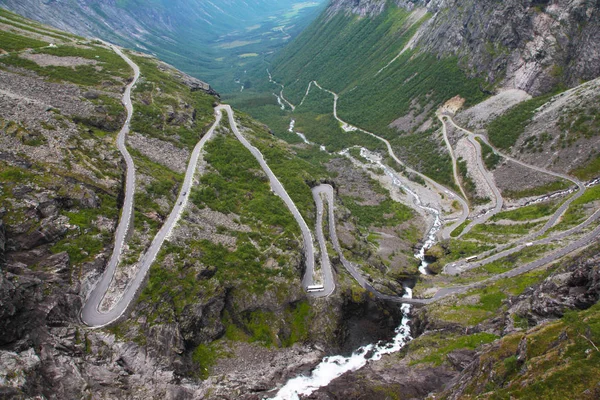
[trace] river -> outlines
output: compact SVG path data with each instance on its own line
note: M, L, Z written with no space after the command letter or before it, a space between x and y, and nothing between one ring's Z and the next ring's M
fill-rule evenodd
M349 356L335 355L326 357L311 371L310 375L303 375L290 379L277 393L273 400L299 400L301 396L307 396L322 387L326 386L335 379L347 372L354 371L362 368L370 361L375 361L381 359L383 355L394 353L401 350L412 338L409 324L410 318L411 305L404 304L400 307L403 314L402 322L395 330L395 336L391 341L365 345L356 350ZM428 274L427 268L428 264L425 260L425 251L435 243L437 233L441 228L442 224L439 210L423 204L419 196L401 181L393 170L381 162L377 155L362 148L361 155L370 162L381 167L391 179L393 184L411 195L416 206L433 215L434 221L421 248L415 256L420 262L419 271L423 274ZM412 298L412 289L406 286L404 298Z

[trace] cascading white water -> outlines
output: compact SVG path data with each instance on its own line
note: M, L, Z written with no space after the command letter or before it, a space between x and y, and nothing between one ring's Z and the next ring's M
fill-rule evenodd
M424 275L428 275L427 265L429 265L425 260L425 252L436 242L436 236L442 225L441 216L439 210L436 209L423 204L420 198L415 191L412 190L401 181L393 170L381 162L381 157L376 154L371 152L364 148L361 148L361 156L368 160L370 162L382 168L387 176L391 178L392 184L400 188L413 197L415 205L430 214L434 217L434 222L427 235L424 243L415 257L421 261L419 268L420 273Z
M347 357L339 355L325 357L319 365L307 376L299 376L288 381L277 393L273 400L298 400L300 395L307 396L349 371L355 371L363 367L370 361L380 360L383 355L399 351L412 339L409 324L410 305L405 304L401 306L403 316L400 326L396 329L394 338L389 342L381 342L360 347L351 355ZM423 274L427 274L427 263L425 259L425 251L435 243L437 233L442 225L440 213L437 209L424 205L419 196L399 179L393 170L382 163L380 158L366 149L361 148L361 155L374 164L380 166L391 179L393 184L401 188L412 196L416 205L434 216L434 222L426 237L425 241L419 252L414 256L421 261L419 271ZM412 290L406 286L404 298L412 298ZM344 150L340 154L347 155L348 151Z
M409 316L411 305L405 304L400 307L404 315L400 325L395 331L395 337L389 342L380 342L376 344L371 344L363 346L358 349L351 355L347 357L338 355L325 357L319 365L311 372L310 376L299 376L288 381L278 392L272 400L295 400L300 398L299 395L309 395L320 388L327 385L332 381L347 372L351 371L355 371L363 367L370 361L375 361L381 359L383 355L396 352L403 348L412 338L410 335ZM405 298L412 298L412 289L406 288Z
M294 130L295 125L295 121L296 120L292 119L289 126L288 130L290 133L294 133L302 139L305 144L314 145L316 144L314 143L309 141L303 133ZM324 152L328 152L325 146L321 145L319 146L320 150Z

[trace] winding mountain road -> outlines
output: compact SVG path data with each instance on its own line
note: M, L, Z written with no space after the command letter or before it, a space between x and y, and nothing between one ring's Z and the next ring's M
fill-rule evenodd
M443 138L450 156L452 164L453 172L453 176L456 184L459 188L463 196L464 200L468 203L468 197L461 183L461 180L459 176L457 161L453 148L449 140L447 131L447 127L443 116L438 114L438 118L442 124L442 130Z
M467 135L469 142L473 147L476 153L476 160L478 168L495 198L495 205L493 209L473 219L463 230L458 237L461 237L467 233L476 225L483 223L502 210L504 202L503 198L490 173L483 164L481 145L475 140L473 135ZM439 114L438 117L442 124L443 135L446 145L448 148L452 159L454 176L460 188L463 195L467 198L462 186L460 183L458 175L456 161L451 144L450 144L447 133L447 124L450 117L445 114Z
M313 238L307 224L286 190L267 164L262 153L241 134L236 123L233 111L229 105L220 105L215 108L215 122L194 148L179 195L169 216L139 261L139 269L114 306L107 312L100 312L100 306L114 277L132 221L135 184L135 165L125 143L133 113L131 91L141 75L139 67L118 48L110 46L134 70L134 79L126 86L122 99L127 111L127 118L117 137L117 146L126 163L125 196L120 219L115 236L115 243L111 257L103 274L90 293L81 311L81 319L86 325L96 328L105 326L117 320L127 311L143 283L164 242L170 235L187 204L201 152L207 141L211 139L222 118L222 111L227 113L230 126L235 136L254 156L269 179L273 192L281 198L294 217L302 232L305 264L306 268L302 283L305 288L320 282L325 290L308 293L311 297L317 298L330 296L335 291L335 282L323 231L323 198L327 199L330 238L343 266L360 285L380 299L402 303L421 305L428 304L451 295L460 293L506 277L513 277L549 263L588 244L600 234L600 226L557 251L533 262L475 284L440 289L432 299L411 299L383 294L376 290L362 275L356 266L345 258L337 236L334 209L334 189L329 185L319 185L312 190L317 209L317 221L316 232L321 254L321 279L316 279ZM463 214L458 223L463 223L468 215L468 205L460 196L420 173L407 167L395 155L389 141L374 134L346 123L337 116L337 94L322 88L314 81L315 86L334 95L334 115L346 131L360 130L386 143L390 156L409 171L420 176L436 189L452 195L463 205ZM527 239L540 236L552 227L573 201L582 195L586 188L582 183L570 177L525 164L508 156L502 156L526 167L550 174L576 183L580 190L562 205L541 230L531 235ZM576 234L600 218L600 209L583 223L576 227L548 238L539 240L534 244L546 244ZM521 245L500 252L477 263L469 264L468 269L479 267L520 250L525 246ZM479 137L488 145L486 138L459 127L448 117L453 124L473 137ZM468 268L456 267L456 271L460 272Z
M342 252L335 230L335 223L333 207L334 198L332 186L322 185L312 190L320 195L314 197L317 202L322 202L321 194L325 194L329 205L329 224L332 243L344 267L362 287L375 295L379 299L401 303L417 305L424 305L432 303L452 295L463 293L471 289L484 286L500 279L512 277L525 273L557 260L570 253L586 246L600 234L600 226L566 246L540 259L474 284L440 289L431 299L409 299L397 296L386 295L379 292L363 277L354 264L347 261ZM479 137L496 152L502 156L523 166L529 168L574 182L580 189L576 195L568 199L547 222L542 229L520 240L521 244L496 253L492 256L463 268L457 263L453 265L454 269L446 267L445 273L458 273L488 264L521 250L528 246L527 242L544 234L555 224L574 200L582 195L586 188L581 182L568 176L550 171L524 163L504 155L491 146L485 137L474 134L456 125L448 115L447 119L459 129L468 132L471 143L476 147L476 151L481 155L481 149L475 138ZM386 144L390 156L410 172L416 173L437 189L449 193L448 189L420 173L408 167L396 157L389 141L374 134L346 123L337 116L337 101L339 97L336 93L322 88L317 81L312 81L318 88L334 95L334 116L342 126L345 131L353 131L357 130L368 134L378 139ZM567 231L533 242L533 244L545 244L564 239L579 232L600 218L600 209L583 223ZM479 221L485 221L502 209L503 199L500 192L489 175L483 164L481 157L477 157L479 167L496 197L496 204L490 215L481 216ZM463 213L458 223L446 228L443 237L448 237L454 228L464 222L468 216L469 210L467 202L455 193L450 191L463 207ZM316 229L321 230L322 226L318 225ZM506 247L513 245L509 243Z
M395 161L404 168L406 172L416 175L420 177L439 192L447 195L454 200L458 201L462 210L461 214L457 219L455 223L441 230L441 235L443 239L449 238L452 231L466 221L470 212L468 202L452 190L447 188L423 174L409 167L396 156L390 143L388 140L373 133L352 125L342 120L337 113L337 103L340 96L336 93L320 86L317 81L312 81L319 89L331 94L334 98L333 114L335 119L341 124L343 130L347 132L355 131L359 131L369 135L377 139L385 144L389 155Z
M127 86L123 96L122 101L127 110L127 119L117 138L117 146L126 162L125 196L123 204L123 208L115 237L115 243L110 260L102 276L95 286L86 300L81 312L81 320L90 327L102 327L114 322L124 314L142 285L150 267L155 260L160 249L179 219L189 197L198 160L203 146L212 136L221 119L220 113L217 113L215 122L206 135L201 139L193 150L179 195L169 216L153 240L147 251L140 259L138 272L128 284L117 303L107 312L101 312L99 308L112 281L122 253L128 231L131 227L133 211L135 184L135 166L132 158L125 145L126 137L129 132L133 109L131 98L131 90L141 75L138 66L126 56L116 47L111 48L128 63L134 71L134 80Z
M233 111L229 105L219 105L216 110L223 110L228 113L229 123L236 137L252 154L257 160L264 171L267 175L274 193L278 195L284 202L299 225L302 233L303 239L304 255L306 270L302 282L303 287L305 288L316 284L315 275L315 263L313 239L309 228L301 214L285 189L266 162L261 152L248 141L240 132L236 124ZM335 290L335 284L330 266L322 266L322 283L325 289L324 291L308 293L312 297L325 297L330 295Z
M334 213L334 189L329 185L321 185L313 188L313 194L319 210L323 209L322 203L324 195L328 204L329 231L332 244L342 264L351 276L366 290L370 292L376 297L383 300L405 304L420 305L430 304L452 295L461 294L476 288L483 287L500 279L509 278L523 274L548 264L586 246L598 238L600 231L600 226L565 246L539 259L484 280L471 284L439 289L433 297L428 299L410 299L399 296L386 295L375 289L359 271L357 267L345 258L337 236ZM539 240L533 244L546 244L566 238L581 231L600 218L600 209L579 226L553 236ZM480 267L523 249L527 246L524 244L510 249L503 253L502 252L473 265L469 265L469 269ZM323 237L322 228L320 223L317 227L318 236Z
M468 136L468 141L473 147L476 153L476 160L479 171L484 178L494 197L495 205L493 209L489 210L485 213L474 218L463 230L459 236L460 237L469 232L475 225L482 224L501 211L504 204L504 200L502 195L496 184L492 175L483 164L482 151L481 146L473 136Z
M81 320L88 326L98 328L108 325L120 318L128 309L142 285L148 272L162 246L174 228L187 204L201 152L207 141L211 139L222 118L222 111L227 112L231 128L238 140L254 155L269 178L273 192L281 198L289 209L300 226L303 235L306 267L306 272L302 282L305 287L314 284L314 250L312 238L309 229L297 208L277 178L268 166L259 150L250 144L240 132L235 121L233 111L229 105L220 105L215 108L216 121L194 148L178 198L169 216L153 240L150 246L139 262L139 268L135 276L129 283L116 304L107 312L100 312L100 306L114 277L132 219L135 182L135 166L125 144L133 111L131 100L131 89L139 79L139 68L118 49L114 48L115 52L121 56L135 71L135 78L127 87L123 96L123 103L127 109L128 117L117 139L118 147L127 164L125 187L126 193L121 216L115 237L115 244L111 258L102 276L89 295L81 312ZM309 293L311 297L328 297L336 288L330 266L323 270L324 291Z

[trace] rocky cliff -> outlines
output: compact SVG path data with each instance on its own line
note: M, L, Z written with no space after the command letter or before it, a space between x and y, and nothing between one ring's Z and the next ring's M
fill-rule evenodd
M594 399L600 394L596 363L600 356L595 340L600 332L597 301L600 297L600 256L598 243L580 254L566 261L540 283L527 289L520 295L509 297L495 315L477 324L449 323L446 318L440 318L438 306L428 306L416 312L413 321L413 329L418 338L407 346L400 355L387 356L356 372L348 373L311 395L310 399L328 400L344 398L367 399L409 399L418 398L459 399L477 396L501 395L508 397L531 398L541 396L571 398ZM486 344L486 335L491 339L500 338L491 344ZM469 335L477 337L476 341L460 338Z
M393 2L380 0L334 0L328 9L331 14L342 12L371 17L377 15L392 4L411 10L417 7L425 7L432 17L422 25L412 46L443 57L454 56L458 57L460 65L473 76L480 76L493 86L505 86L524 90L534 95L550 91L562 85L571 87L600 75L600 65L597 61L600 55L600 5L594 1L547 0L507 1L479 0L456 1L452 0L409 1L405 0Z

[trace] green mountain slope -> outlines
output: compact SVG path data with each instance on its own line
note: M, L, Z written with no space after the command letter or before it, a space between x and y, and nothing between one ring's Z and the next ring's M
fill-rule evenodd
M105 2L92 0L51 2L39 0L1 0L0 5L25 16L84 36L102 38L121 45L151 53L184 71L211 83L221 91L241 90L235 79L244 82L244 71L251 62L261 62L264 55L275 51L287 43L290 38L297 35L317 14L323 1L277 0L254 0L250 1L230 0L215 2L195 0L191 1L170 1L162 0L144 1L134 0Z

